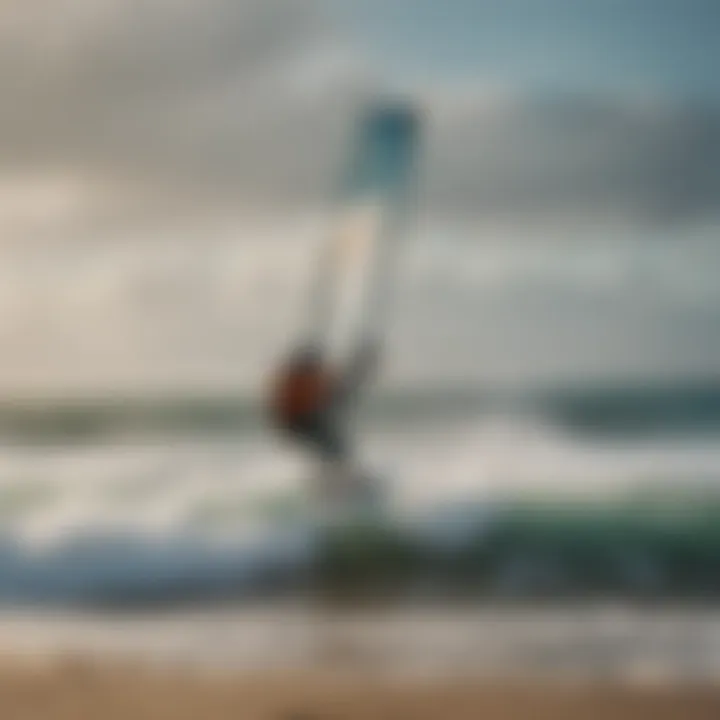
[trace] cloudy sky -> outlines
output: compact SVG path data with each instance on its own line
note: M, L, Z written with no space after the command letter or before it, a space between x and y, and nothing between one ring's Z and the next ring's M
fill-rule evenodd
M683 95L720 96L720 81L714 69L717 61L716 41L720 10L714 0L584 0L578 3L573 0L447 0L441 4L430 0L366 0L362 3L344 0L346 14L396 75L454 80L463 80L579 91L673 91Z
M427 125L420 208L399 289L385 381L406 384L543 380L562 381L574 376L683 375L712 372L720 366L720 290L715 288L720 262L720 80L717 75L720 10L715 0L319 0L8 0L0 7L0 261L0 389L6 393L135 391L139 388L255 388L301 317L304 292L353 113L366 97L386 89L413 95L424 110Z

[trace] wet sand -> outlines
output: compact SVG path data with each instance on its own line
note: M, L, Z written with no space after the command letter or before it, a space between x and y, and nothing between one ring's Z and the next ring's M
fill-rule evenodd
M720 611L716 608L637 608L604 605L521 608L402 607L328 613L292 604L288 606L134 612L7 611L0 613L0 651L29 658L79 656L114 662L140 663L145 667L201 671L302 673L328 667L345 672L412 677L458 677L460 673L484 678L515 677L572 678L576 680L680 682L720 682Z
M0 669L0 712L3 720L162 720L167 717L176 720L435 720L519 720L526 718L561 720L716 720L720 715L720 689L707 687L594 685L509 682L394 681L324 673L204 676L181 671L161 672L67 660L35 665L7 660Z
M236 720L501 720L571 720L715 720L720 717L720 614L715 610L666 609L654 613L608 608L564 608L515 611L505 608L466 611L442 609L313 617L295 607L196 612L125 614L6 612L0 615L0 720L164 720L209 720L229 718Z

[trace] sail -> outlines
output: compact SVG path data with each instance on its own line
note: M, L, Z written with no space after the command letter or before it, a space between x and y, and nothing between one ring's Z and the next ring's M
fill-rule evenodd
M321 271L316 280L311 311L311 336L329 357L344 360L364 338L380 336L393 281L398 249L402 240L409 199L415 173L418 137L418 119L414 109L403 105L383 106L370 108L358 122L352 154L343 180L327 246L323 250Z

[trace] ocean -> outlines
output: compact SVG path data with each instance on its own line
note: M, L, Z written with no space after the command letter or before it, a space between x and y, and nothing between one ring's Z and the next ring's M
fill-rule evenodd
M33 403L0 407L0 602L6 605L158 604L286 592L302 573L310 553L312 532L305 488L316 467L295 449L284 444L269 431L256 404L231 397L162 400ZM668 498L671 516L675 507L715 508L720 494L720 386L694 384L660 389L645 388L550 391L506 399L479 393L442 391L372 398L362 410L357 427L360 448L369 469L381 480L388 498L387 524L401 527L434 548L461 547L464 541L477 543L483 532L528 503L553 508L566 518L573 508L604 507L631 504L638 518L660 498ZM539 560L518 555L517 549L500 562L504 588L524 565L541 566ZM606 522L598 531L613 536L618 525ZM648 574L647 563L635 563L633 573ZM705 532L710 517L691 525Z

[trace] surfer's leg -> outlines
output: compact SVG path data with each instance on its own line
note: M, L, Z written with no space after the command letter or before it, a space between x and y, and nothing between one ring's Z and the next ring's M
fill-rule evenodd
M349 511L353 513L360 512L381 507L384 495L379 479L364 470L354 452L347 434L342 433L342 427L329 428L328 434L324 436L322 448L319 453L321 464L316 483L315 492L320 505L332 515L338 512L342 514Z
M323 418L323 422L318 424L313 433L313 446L320 462L320 466L315 488L317 498L323 506L329 510L342 508L352 504L355 494L355 461L348 433L339 418L328 415Z

